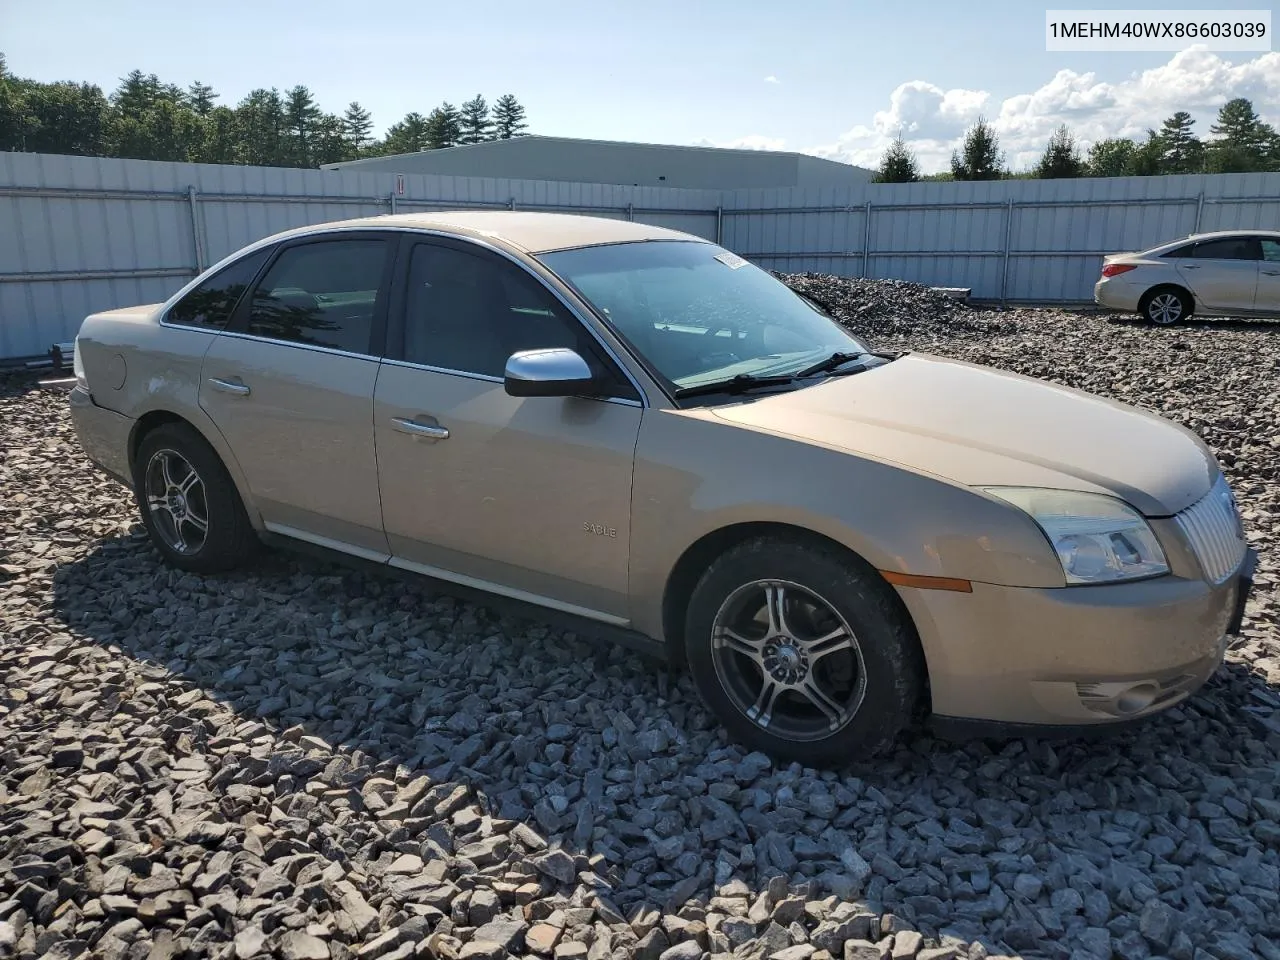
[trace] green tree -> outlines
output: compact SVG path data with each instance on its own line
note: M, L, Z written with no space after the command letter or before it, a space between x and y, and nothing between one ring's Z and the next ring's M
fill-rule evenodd
M312 157L312 142L316 132L315 128L321 119L322 112L316 104L312 93L306 86L298 85L287 91L284 109L288 140L286 159L289 165L301 167L313 166Z
M1081 159L1073 137L1068 127L1064 124L1059 126L1050 139L1044 153L1034 171L1034 177L1042 179L1054 179L1075 178L1083 176L1085 172L1085 164Z
M354 154L358 156L370 142L373 125L370 113L357 102L353 101L348 105L342 119L344 134Z
M288 165L286 161L288 148L286 120L283 101L277 89L273 88L269 90L260 88L250 92L236 108L237 126L240 133L238 162L253 165Z
M141 70L135 69L122 79L121 84L110 97L112 103L122 117L140 120L161 95L161 84L155 74L144 75Z
M478 94L473 99L462 103L459 122L460 130L459 143L475 143L493 139L493 124L489 115L489 107L483 96Z
M193 159L199 162L218 164L232 164L240 162L241 144L241 134L236 111L225 106L218 106L213 108L203 120L200 143L193 152Z
M1130 175L1132 160L1136 147L1133 141L1127 138L1108 138L1096 142L1090 147L1085 167L1085 175L1092 177L1117 177Z
M33 84L25 90L22 99L24 150L35 152L97 156L104 155L107 149L108 105L101 88L87 83L56 82L45 84Z
M1138 176L1154 176L1162 173L1163 155L1165 147L1160 135L1156 131L1148 129L1145 141L1136 145L1129 161L1129 175Z
M1157 136L1161 144L1160 157L1160 172L1166 174L1182 174L1199 172L1203 164L1203 145L1191 130L1195 121L1187 111L1179 111L1165 120Z
M313 163L318 166L324 164L357 158L357 151L348 136L344 119L332 114L322 114L312 127L311 144Z
M1209 143L1206 149L1206 169L1210 172L1252 172L1272 169L1272 156L1277 135L1274 129L1260 120L1250 100L1240 97L1228 101L1220 109L1217 120L1209 129L1217 138Z
M999 141L994 129L980 116L977 121L966 133L960 150L952 152L951 167L954 180L985 181L1001 179L1005 174L1004 157L999 147Z
M417 152L428 148L428 118L417 112L411 112L400 121L389 128L380 150L391 155Z
M214 92L212 87L197 81L189 86L187 94L188 102L194 112L201 117L207 117L214 108L214 100L218 99L218 95Z
M496 101L493 112L494 132L495 139L507 139L522 135L527 127L525 120L525 109L512 94L505 94Z
M447 148L458 144L461 134L461 118L457 109L450 103L446 101L431 112L427 119L426 146L431 149Z
M872 182L885 183L901 183L916 182L920 180L920 170L916 156L899 133L883 154L880 166Z

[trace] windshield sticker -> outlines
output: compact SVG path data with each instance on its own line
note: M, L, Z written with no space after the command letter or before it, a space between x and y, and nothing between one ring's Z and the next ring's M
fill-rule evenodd
M746 265L748 261L737 255L727 251L713 258L720 262L735 270Z

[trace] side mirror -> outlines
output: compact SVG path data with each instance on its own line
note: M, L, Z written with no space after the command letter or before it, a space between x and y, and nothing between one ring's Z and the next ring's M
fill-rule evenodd
M509 395L521 397L550 397L593 396L598 394L600 385L583 357L574 350L566 348L549 348L520 351L512 355L505 364L504 389Z

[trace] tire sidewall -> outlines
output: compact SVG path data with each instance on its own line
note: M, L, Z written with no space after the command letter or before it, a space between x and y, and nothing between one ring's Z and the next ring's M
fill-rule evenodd
M833 551L807 544L765 539L750 541L728 551L710 566L694 590L686 615L685 642L688 666L699 692L734 740L786 761L796 760L811 765L853 762L885 749L912 718L922 679L923 665L913 631L907 629L885 592L891 589ZM713 659L711 639L713 623L722 603L732 592L748 582L770 579L787 580L808 588L832 606L848 623L859 645L866 672L866 686L862 702L852 721L826 738L812 741L790 741L760 728L736 706L720 680Z

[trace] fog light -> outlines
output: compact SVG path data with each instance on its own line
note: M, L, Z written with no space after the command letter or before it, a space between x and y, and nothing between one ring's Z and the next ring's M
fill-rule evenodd
M1159 689L1155 683L1141 683L1127 689L1114 700L1114 707L1117 713L1127 716L1141 712L1151 706L1159 694Z

